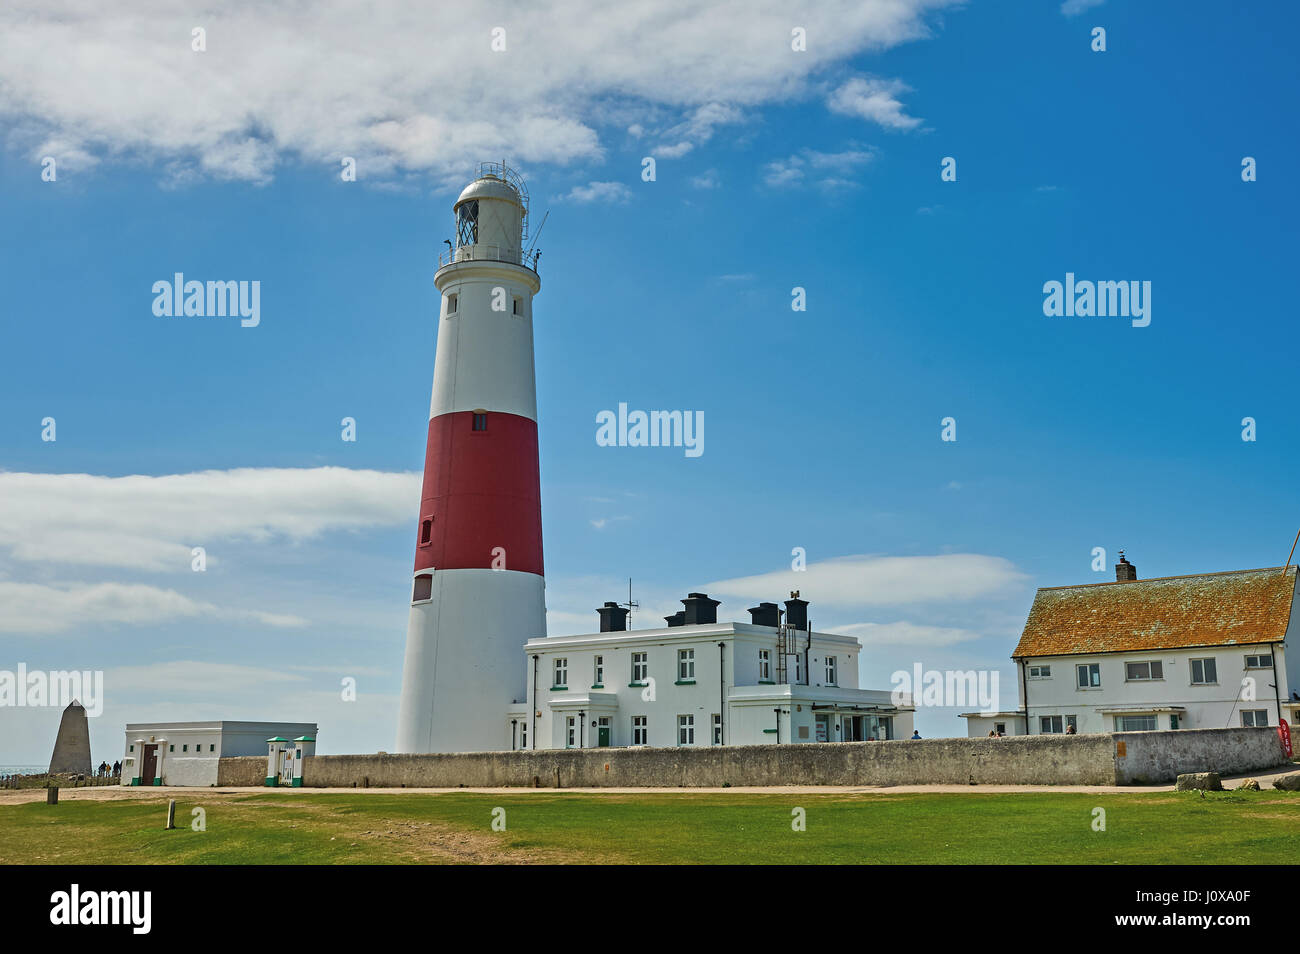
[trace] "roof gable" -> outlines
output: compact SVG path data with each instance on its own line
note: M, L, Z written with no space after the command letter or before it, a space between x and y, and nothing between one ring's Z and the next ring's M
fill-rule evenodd
M1012 658L1185 648L1282 641L1287 631L1295 588L1297 567L1262 569L1039 589Z

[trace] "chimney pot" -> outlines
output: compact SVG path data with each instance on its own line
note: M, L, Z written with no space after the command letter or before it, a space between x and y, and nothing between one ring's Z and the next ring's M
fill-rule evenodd
M597 609L600 619L600 633L625 631L627 617L629 610L615 602L607 601L603 607Z
M710 599L705 593L689 593L687 598L682 600L685 607L683 625L710 624L717 622L717 607L721 601Z
M807 613L808 601L802 599L797 596L785 601L787 625L795 629L804 630L808 629L808 617Z
M760 626L779 627L780 619L784 612L778 608L777 604L772 602L761 602L758 606L747 609L751 616L752 625Z

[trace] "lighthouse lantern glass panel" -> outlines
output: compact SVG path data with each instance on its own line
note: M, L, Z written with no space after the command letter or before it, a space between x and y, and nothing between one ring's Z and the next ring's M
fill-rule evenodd
M475 201L469 201L461 205L457 210L457 246L477 244L477 229L479 209L479 203Z

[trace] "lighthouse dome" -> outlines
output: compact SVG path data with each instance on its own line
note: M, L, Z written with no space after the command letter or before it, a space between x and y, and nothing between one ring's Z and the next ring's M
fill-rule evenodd
M507 201L517 204L522 204L520 195L513 185L496 175L488 174L479 177L467 185L456 200L455 208L470 200L494 199Z

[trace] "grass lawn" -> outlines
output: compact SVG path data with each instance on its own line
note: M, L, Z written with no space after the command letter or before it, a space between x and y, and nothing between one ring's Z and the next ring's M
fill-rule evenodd
M748 793L614 794L368 794L228 795L196 791L177 798L177 831L163 832L167 799L66 800L54 807L39 803L0 805L0 863L168 863L301 864L506 862L677 863L1144 863L1291 864L1300 835L1300 794L1280 792L1081 794L752 794ZM206 810L206 832L191 831L192 808ZM806 810L806 832L791 830L794 807ZM504 808L507 831L491 831L492 812ZM1093 831L1094 809L1104 808L1106 831Z

